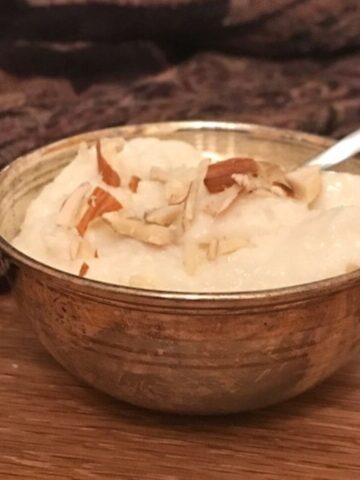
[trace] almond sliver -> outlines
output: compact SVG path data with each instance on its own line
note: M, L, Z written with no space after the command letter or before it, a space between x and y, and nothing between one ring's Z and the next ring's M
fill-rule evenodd
M114 187L119 187L121 184L120 175L116 172L105 158L101 151L101 144L99 139L96 143L96 147L97 159L98 170L101 176L103 181L108 185Z
M80 268L79 275L80 277L84 277L88 271L89 270L89 266L88 264L84 262L84 264L83 262Z
M183 179L172 178L165 183L165 196L170 205L176 205L184 202L188 196L191 184L191 181Z
M225 160L210 165L207 171L204 182L209 192L214 193L220 192L232 186L235 182L233 175L238 174L246 174L255 176L258 175L259 169L256 161L250 158L233 158Z
M97 257L97 251L95 247L91 243L89 240L77 236L72 239L70 246L70 256L72 260L79 259L88 259Z
M164 246L173 243L174 237L174 233L170 228L163 226L152 224L144 224L141 220L125 218L115 212L106 214L102 217L110 223L110 224L116 232L122 235L133 238L142 242L158 246Z
M83 209L86 204L86 197L89 192L91 187L90 183L86 182L78 186L67 198L63 203L59 211L57 219L57 225L65 227L75 227L78 221Z
M88 259L97 257L97 251L94 245L92 245L90 241L84 238L81 238L78 251L77 254L77 258Z
M164 226L168 226L174 223L183 210L183 205L168 205L163 207L158 208L146 213L145 216L145 220L146 222Z
M96 187L90 197L88 203L88 207L77 226L77 230L81 237L84 235L90 223L95 219L102 216L106 213L113 212L117 211L123 208L120 202L111 195L111 194L99 187Z
M133 175L130 179L129 184L129 188L131 191L131 192L135 193L137 192L139 183L141 179L137 176Z
M209 164L209 160L204 159L200 163L197 169L197 175L191 183L188 195L185 202L184 217L184 225L187 229L193 221L195 217L199 192L201 186L207 173Z
M271 192L276 194L277 196L284 197L293 197L294 195L292 188L287 185L283 183L278 182L274 182L272 187L271 188Z
M295 198L310 204L315 200L320 193L321 189L321 180L320 171L319 167L315 166L308 166L304 167L301 167L296 170L290 172L286 175L286 179L288 183L292 189L294 193Z
M235 184L225 190L221 192L210 195L204 207L204 211L209 214L215 217L219 215L228 209L234 202L239 195L240 191L240 187Z

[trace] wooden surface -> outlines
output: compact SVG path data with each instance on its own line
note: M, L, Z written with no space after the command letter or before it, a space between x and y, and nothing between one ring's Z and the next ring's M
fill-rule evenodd
M28 324L21 319L9 295L1 295L0 300L0 480L24 479L91 480L96 479L147 480L271 480L275 479L354 480L360 476L360 367L356 358L329 380L309 393L279 406L249 414L212 418L197 418L166 416L137 409L113 400L80 383L53 361L39 344Z

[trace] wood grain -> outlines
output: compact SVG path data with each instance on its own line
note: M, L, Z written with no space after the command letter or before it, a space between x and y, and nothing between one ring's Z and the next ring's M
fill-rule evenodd
M5 480L20 479L50 480L54 479L85 480L91 479L152 480L239 480L309 479L314 480L352 480L360 476L360 370L356 359L328 381L310 392L282 405L250 414L210 418L177 417L150 413L115 401L81 384L55 363L39 344L28 324L18 315L11 295L2 295L0 301L0 477Z

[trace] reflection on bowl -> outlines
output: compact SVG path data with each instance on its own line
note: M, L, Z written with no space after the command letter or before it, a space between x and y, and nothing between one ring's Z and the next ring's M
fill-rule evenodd
M32 322L41 341L53 356L70 371L92 385L118 398L147 408L182 413L210 414L234 412L266 406L299 394L324 379L345 362L359 345L360 331L360 271L305 285L251 293L207 294L162 292L115 286L80 278L52 269L29 258L12 248L8 242L16 235L28 204L42 186L51 180L73 157L81 140L91 142L102 136L152 136L185 140L206 151L213 152L213 158L224 158L240 154L270 160L274 159L288 167L299 165L328 145L329 141L311 135L250 125L206 122L179 122L116 128L82 135L58 142L17 160L2 172L0 178L0 246L5 259L10 262L15 273L12 277L14 293L23 312ZM353 160L340 168L360 174L359 161Z

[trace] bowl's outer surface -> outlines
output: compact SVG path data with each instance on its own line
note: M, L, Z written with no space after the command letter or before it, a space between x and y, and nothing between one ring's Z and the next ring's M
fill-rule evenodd
M102 284L62 273L40 264L14 250L8 243L18 230L30 200L42 186L55 176L59 169L71 160L81 140L92 141L104 135L149 136L179 138L190 142L216 159L239 154L275 161L289 168L302 163L330 144L328 140L305 134L249 125L196 122L178 122L118 128L83 135L59 142L16 161L0 175L0 247L16 271L12 278L14 291L23 312L32 322L42 343L57 360L69 370L90 384L118 398L143 407L179 413L209 414L234 412L266 406L299 394L324 379L344 363L359 346L360 332L360 271L332 279L303 286L260 292L236 294L183 294L150 292ZM351 160L340 168L360 174L359 160Z

